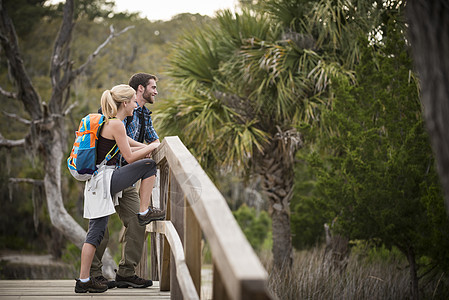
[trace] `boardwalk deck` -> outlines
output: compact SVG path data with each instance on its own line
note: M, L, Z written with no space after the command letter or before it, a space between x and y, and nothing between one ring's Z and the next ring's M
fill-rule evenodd
M199 164L178 137L165 137L161 145L153 154L153 158L156 162L160 171L159 202L162 209L166 209L166 221L156 221L148 225L146 230L151 233L152 240L151 257L153 261L150 278L159 278L160 282L155 282L154 286L144 289L113 289L101 294L76 294L74 290L75 280L0 280L0 299L99 299L182 299L232 299L239 300L254 299L265 300L273 299L267 289L268 274L238 225L225 199ZM213 262L212 268L204 266L202 260L203 245L202 236L206 240ZM171 292L160 292L160 287L164 290L170 289Z
M79 294L75 293L74 290L75 280L0 280L0 300L20 299L29 300L35 299L39 300L68 299L72 300L75 299L130 299L136 300L143 299L170 299L170 292L161 292L159 289L159 282L154 282L153 286L143 289L134 289L130 288L126 289L120 289L116 288L109 290L104 293L94 294L95 293Z

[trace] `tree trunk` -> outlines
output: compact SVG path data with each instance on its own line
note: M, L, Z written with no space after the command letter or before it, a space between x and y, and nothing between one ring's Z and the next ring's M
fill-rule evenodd
M262 163L263 167L260 173L263 176L262 185L263 192L268 196L269 202L269 211L272 221L273 246L272 250L274 267L280 270L284 267L290 267L293 261L291 232L290 225L290 202L293 185L293 166L288 170L283 169L280 163L273 158L267 159ZM272 171L274 168L277 171L275 176ZM278 157L277 159L283 159Z
M40 139L39 151L44 160L44 168L45 172L44 183L50 219L53 225L57 228L72 242L79 247L83 244L86 233L82 227L67 213L63 203L61 187L61 164L65 150L62 144L64 137L64 122L62 118L53 117L48 123L48 128L39 130L39 141Z
M61 165L65 151L65 122L63 117L52 116L49 122L38 127L39 137L39 150L44 160L44 168L45 172L44 183L48 209L51 223L68 239L78 247L81 248L86 236L86 232L72 217L65 208L62 196L61 183ZM112 279L115 275L113 270L117 267L108 250L103 258L104 270L104 275Z
M417 271L415 256L413 249L409 248L408 250L407 257L410 267L410 271L411 299L413 300L419 300L419 289Z
M64 94L69 95L70 85L77 76L82 73L104 47L115 37L127 31L130 27L116 33L111 26L111 33L104 43L99 46L89 57L85 63L76 70L72 70L73 63L70 57L70 45L73 27L74 0L67 0L64 7L62 24L55 42L54 49L50 64L51 64L50 78L52 86L52 93L49 104L41 103L41 99L34 87L26 71L20 55L17 38L14 27L9 16L0 0L0 40L3 50L2 54L6 57L8 63L9 71L15 82L17 93L6 92L0 86L0 94L21 101L33 121L24 122L32 127L26 139L17 143L5 140L0 133L0 146L24 146L25 143L33 149L35 149L43 159L45 172L44 183L49 213L52 224L72 242L80 248L84 242L86 233L80 225L69 215L64 206L61 188L61 165L66 146L64 111L67 105L63 100ZM116 264L107 250L103 259L104 273L107 277L113 277Z
M437 166L445 196L446 208L449 214L449 136L448 132L449 124L449 83L449 6L447 0L411 0L407 2L407 14L409 25L409 34L414 57L414 61L417 72L419 76L421 89L421 99L424 109L424 117L434 151L436 155Z
M324 224L326 241L325 252L323 260L324 263L329 263L330 267L341 272L345 270L348 262L349 250L349 238L345 237L338 234L334 234L328 224ZM332 226L335 224L332 222Z
M271 216L272 220L273 242L273 246L272 250L273 254L273 261L274 265L277 269L281 269L285 267L291 267L293 262L292 244L290 224L290 216L289 212L285 209L279 210L271 208L273 209Z
M285 267L291 267L293 262L292 241L290 223L290 201L292 196L294 180L294 158L297 151L301 145L301 140L298 132L293 129L286 131L282 131L278 127L278 132L274 137L270 144L265 147L264 155L257 157L255 171L262 176L262 187L263 191L268 197L270 204L269 210L272 220L273 246L272 250L273 254L273 267L280 270Z

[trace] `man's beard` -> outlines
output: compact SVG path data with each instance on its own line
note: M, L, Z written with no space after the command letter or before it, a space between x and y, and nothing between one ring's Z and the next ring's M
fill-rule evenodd
M147 103L153 104L154 103L154 99L151 95L151 94L145 91L143 95L143 99L145 99Z

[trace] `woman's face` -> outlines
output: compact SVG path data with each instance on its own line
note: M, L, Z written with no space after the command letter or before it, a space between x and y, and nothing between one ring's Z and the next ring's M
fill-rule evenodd
M129 116L132 116L133 114L134 109L137 108L137 103L136 94L134 94L134 95L130 101L126 103L128 104L126 106L127 112L126 110L127 114L125 115Z

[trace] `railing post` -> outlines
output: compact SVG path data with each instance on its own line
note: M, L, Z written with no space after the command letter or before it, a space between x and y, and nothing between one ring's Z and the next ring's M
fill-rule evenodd
M159 275L160 275L158 271L160 267L160 234L151 231L150 236L151 243L150 254L151 270L150 268L151 276L152 281L159 281ZM161 209L162 207L161 203L160 186L160 169L157 170L155 184L152 192L151 201L151 206ZM148 245L148 243L145 244Z
M163 291L170 291L170 246L164 235L160 235L160 245L158 245L160 248L158 260L159 262L159 268L160 290ZM170 215L170 170L166 160L165 160L160 163L159 167L160 173L160 201L161 209L166 209L166 219L170 220L171 216Z
M224 198L193 156L177 137L165 137L160 147L152 154L159 167L165 165L171 169L167 173L167 180L160 180L166 182L164 189L161 181L161 197L167 197L167 222L151 224L146 228L150 231L167 234L168 230L170 244L164 242L164 248L162 252L160 281L162 291L166 287L168 277L170 282L171 299L182 299L181 286L187 298L196 298L200 294L201 264L201 237L203 233L209 243L213 258L213 299L270 299L271 296L266 289L268 275L238 225ZM170 276L165 275L168 264L166 259L170 250ZM168 249L172 243L175 249ZM180 247L184 249L184 253L179 252Z
M148 242L147 238L148 234L146 232L144 242L141 259L139 263L136 267L136 275L143 278L148 278L149 273L148 270Z
M184 214L184 251L187 265L189 269L191 276L196 288L198 295L201 295L201 229L198 222L188 201L184 196L184 205L185 209Z
M177 179L171 171L170 173L170 188L169 192L170 204L170 219L181 240L182 245L183 244L184 232L184 211L183 207L184 203L184 196L181 188ZM170 283L171 299L183 299L182 294L176 275L176 267L173 254L171 252L170 257Z
M147 258L148 252L148 243L147 238L148 234L146 232L145 235L143 247L140 261L137 265L135 271L137 276L144 278L148 278L149 273L148 270L148 256ZM120 242L123 243L124 241L124 231L121 232ZM140 188L141 181L140 180L136 182L136 189L139 190Z
M230 299L225 287L222 276L221 275L215 262L213 264L213 273L212 298L215 300L226 300Z

